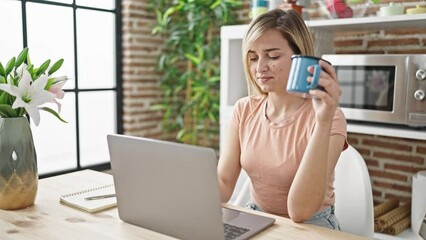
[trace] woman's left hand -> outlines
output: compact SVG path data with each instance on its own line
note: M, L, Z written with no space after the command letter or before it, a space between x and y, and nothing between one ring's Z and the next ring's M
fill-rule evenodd
M313 98L313 105L315 112L316 117L316 121L320 123L330 123L334 116L335 111L338 106L338 102L342 92L337 79L336 73L332 66L326 62L320 59L319 64L322 69L318 83L325 91L318 89L308 91ZM308 71L313 75L314 68L309 66ZM309 77L307 81L312 82L312 77Z

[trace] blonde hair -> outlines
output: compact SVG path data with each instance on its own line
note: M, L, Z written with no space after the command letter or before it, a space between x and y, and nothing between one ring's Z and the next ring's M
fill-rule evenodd
M275 9L261 15L253 20L250 24L247 32L243 40L242 48L244 69L246 75L249 92L250 95L253 88L258 95L265 95L266 93L260 88L250 70L250 63L248 53L255 41L267 30L271 29L279 31L287 41L294 54L314 56L314 40L308 28L299 14L293 10L286 11L279 9Z

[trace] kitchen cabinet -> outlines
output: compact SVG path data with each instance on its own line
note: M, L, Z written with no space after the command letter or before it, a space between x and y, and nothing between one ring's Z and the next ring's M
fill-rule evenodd
M220 129L221 133L220 138L220 147L224 145L229 120L232 114L233 106L238 99L247 96L248 91L244 71L242 60L242 49L241 51L242 40L248 25L234 25L221 27L221 70ZM424 29L426 25L426 14L416 14L412 15L401 15L382 17L375 17L355 18L306 21L307 26L314 32L316 40L315 52L317 56L329 53L334 53L333 46L333 37L335 31L353 31L399 29L414 28ZM348 132L378 135L404 138L426 140L426 131L417 129L391 127L374 124L358 124L350 123L348 126Z

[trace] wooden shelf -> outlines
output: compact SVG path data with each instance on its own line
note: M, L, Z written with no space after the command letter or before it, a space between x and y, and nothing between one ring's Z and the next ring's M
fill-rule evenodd
M333 32L340 31L348 31L369 30L392 29L415 28L420 28L424 29L426 25L426 14L415 14L409 15L403 14L405 15L398 15L382 17L370 17L354 18L336 19L318 20L306 21L307 26L313 29L324 30Z
M368 17L356 18L334 19L316 20L306 21L306 25L315 30L323 30L332 32L343 31L373 30L384 29L384 30L393 29L415 28L424 29L426 25L426 14L414 14L410 15L404 14L405 15L400 15L381 17ZM232 25L228 26L223 26L221 30L221 38L234 39L241 39L245 32L248 25Z
M348 123L347 128L347 133L359 133L364 134L394 137L412 139L422 140L426 140L426 130L421 130L413 128L413 129L393 127L391 126L384 126L376 124L364 123Z

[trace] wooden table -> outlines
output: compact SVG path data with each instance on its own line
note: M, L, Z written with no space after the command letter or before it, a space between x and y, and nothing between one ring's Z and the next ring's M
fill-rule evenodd
M72 240L95 239L126 239L124 240L140 239L165 240L174 238L139 227L124 222L119 219L117 208L111 209L94 214L83 212L59 203L59 196L65 194L78 191L96 186L101 186L113 182L113 177L109 174L88 170L76 172L39 180L39 188L36 201L34 206L22 210L12 211L8 211L0 210L0 239L4 240L13 239L59 239L64 240L68 239ZM297 224L288 219L264 213L255 212L259 214L270 216L276 218L275 224L266 230L257 235L252 239L290 239L294 240L303 239L321 240L342 239L348 240L357 239L365 239L360 237L341 232L306 224ZM239 207L225 205L228 207L242 209ZM254 212L254 211L243 209L247 211Z

